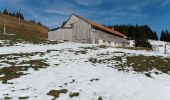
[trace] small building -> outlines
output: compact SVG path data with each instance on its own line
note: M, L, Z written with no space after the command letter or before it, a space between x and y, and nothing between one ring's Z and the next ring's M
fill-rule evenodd
M92 21L82 17L75 14L72 14L62 27L58 28L57 30L51 31L48 34L48 39L50 40L67 41L83 43L90 43L104 45L115 46L119 47L123 47L129 44L129 41L127 40L127 36L126 36L119 32L112 29L96 23Z

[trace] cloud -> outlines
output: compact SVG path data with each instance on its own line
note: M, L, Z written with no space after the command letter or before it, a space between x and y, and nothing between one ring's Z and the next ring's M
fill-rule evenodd
M91 6L97 6L103 3L103 0L72 0L74 1L78 4L84 6L88 6L86 7Z
M165 6L169 4L170 4L170 0L164 0L161 5L161 6Z

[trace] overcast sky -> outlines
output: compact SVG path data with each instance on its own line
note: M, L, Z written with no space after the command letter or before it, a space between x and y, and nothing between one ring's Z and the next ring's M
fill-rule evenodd
M170 30L170 0L0 0L0 8L1 12L4 8L6 8L10 11L15 11L19 10L25 15L27 19L34 19L41 22L46 25L50 28L54 28L60 26L63 21L67 20L70 15L70 14L75 13L79 15L83 16L96 22L102 24L141 24L139 25L145 24L149 25L152 29L157 31L159 34L162 29L166 29Z

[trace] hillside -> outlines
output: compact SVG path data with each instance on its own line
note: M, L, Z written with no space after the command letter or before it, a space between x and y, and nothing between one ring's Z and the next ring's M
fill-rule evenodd
M22 34L32 37L36 37L47 38L48 36L48 28L43 26L41 26L37 24L32 24L34 23L21 19L20 21L20 25L19 23L19 19L15 17L10 16L8 15L0 14L0 32L3 32L4 22L5 24L5 18L6 20L6 32L9 33L15 33Z
M18 46L6 47L0 47L0 100L9 99L16 100L20 99L35 100L78 100L160 100L164 98L163 100L169 100L170 96L170 66L170 56L162 53L156 53L153 51L137 50L132 50L117 48L108 47L91 44L71 43L61 43L53 45L46 45L24 44L20 43Z

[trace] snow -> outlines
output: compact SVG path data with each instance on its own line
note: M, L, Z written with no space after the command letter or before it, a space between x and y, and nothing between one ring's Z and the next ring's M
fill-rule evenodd
M148 41L152 44L150 45L157 46L156 50L157 48L157 50L155 51L164 53L165 51L165 45L166 45L168 46L166 48L169 54L170 52L170 47L170 42L160 41L153 40L150 40ZM166 44L169 44L169 45L168 45Z
M134 74L130 72L128 73L122 72L118 72L117 70L108 67L104 64L98 64L95 66L90 63L91 62L86 62L89 57L93 57L98 54L109 52L122 52L129 53L133 55L139 55L141 54L147 56L159 56L168 57L170 56L162 53L156 53L152 51L140 51L130 50L118 48L111 48L95 50L88 50L88 54L82 54L76 55L68 50L81 50L83 49L78 47L92 47L97 45L92 44L70 43L61 43L56 45L41 45L25 44L21 44L17 46L9 47L0 47L0 54L11 54L16 53L45 52L48 50L61 50L59 51L52 51L48 53L43 56L34 56L29 59L46 59L50 66L44 69L40 69L39 71L34 71L31 69L25 73L31 73L17 78L9 81L15 84L4 84L0 83L0 100L7 96L3 95L8 93L10 98L11 96L13 100L18 100L18 97L23 97L28 96L30 100L50 100L54 97L46 95L51 90L68 89L69 92L67 94L60 94L59 100L67 100L71 99L76 100L97 100L100 95L104 100L162 100L162 99L166 100L170 100L170 76L165 74L155 75L154 78L149 78L144 75L140 74ZM79 92L81 96L70 98L69 96L70 92ZM90 80L97 78L100 80L91 82ZM76 82L70 83L73 79ZM68 86L63 84L68 83ZM54 64L60 64L57 66Z

